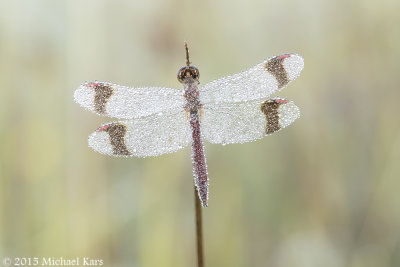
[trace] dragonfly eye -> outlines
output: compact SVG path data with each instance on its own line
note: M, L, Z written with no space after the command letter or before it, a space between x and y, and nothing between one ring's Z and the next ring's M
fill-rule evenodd
M199 71L196 67L192 66L186 66L179 69L177 77L179 82L184 83L184 82L189 80L189 79L198 81L199 79Z

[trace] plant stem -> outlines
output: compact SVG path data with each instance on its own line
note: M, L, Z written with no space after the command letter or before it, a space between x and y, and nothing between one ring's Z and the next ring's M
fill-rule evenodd
M195 205L195 209L196 229L197 251L198 267L203 267L204 265L203 250L203 243L202 222L202 209L199 197L198 196L196 188L194 188Z

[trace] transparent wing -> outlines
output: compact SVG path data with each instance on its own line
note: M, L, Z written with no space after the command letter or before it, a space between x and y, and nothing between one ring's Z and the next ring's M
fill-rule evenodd
M124 119L138 118L161 112L167 110L178 110L183 108L184 102L183 90L159 87L155 87L133 88L114 84L106 82L90 82L82 84L75 92L74 97L75 101L83 107L97 114L112 117Z
M88 139L89 146L96 151L106 155L119 156L135 156L139 157L156 156L161 154L174 152L188 145L191 140L191 136L190 125L183 110L176 112L167 112L158 114L154 114L146 117L124 121L107 123L103 125L90 135Z
M221 103L217 105L204 105L201 120L201 128L203 136L211 143L227 144L232 143L243 143L253 141L278 131L286 127L299 117L300 113L298 108L293 102L280 98L276 98L263 101L255 100L246 102L234 103Z
M290 82L297 78L304 66L304 62L301 56L294 54L285 54L283 55L271 58L243 72L215 80L206 84L200 88L200 99L202 103L207 103L214 102L218 103L223 102L239 102L258 99L265 99L273 93L282 89Z

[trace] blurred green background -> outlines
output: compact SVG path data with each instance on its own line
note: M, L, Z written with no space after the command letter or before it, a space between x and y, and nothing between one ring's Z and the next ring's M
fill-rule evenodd
M294 100L302 112L302 117L282 132L252 143L225 146L205 144L210 182L209 208L204 209L204 238L206 266L357 267L400 266L400 127L399 122L400 0L329 1L310 0L256 1L207 1L179 0L158 1L91 0L87 1L21 0L0 0L0 257L92 258L103 259L105 266L195 266L194 213L193 183L189 148L156 158L130 159L111 158L96 153L87 147L87 136L102 123L112 120L92 114L73 102L73 91L84 81L99 80L134 86L156 86L181 87L176 78L176 71L185 63L183 41L188 40L193 64L200 68L202 84L218 77L243 70L271 56L289 52L298 53L305 58L303 74L278 95Z

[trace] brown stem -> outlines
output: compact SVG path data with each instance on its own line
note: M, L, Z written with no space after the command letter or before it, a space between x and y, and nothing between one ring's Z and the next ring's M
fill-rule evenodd
M189 56L189 52L186 40L184 43L186 54L186 65L189 66L190 65Z
M197 251L198 267L203 267L204 265L203 250L203 244L202 223L202 209L199 197L198 196L196 188L194 188L195 204L196 225L196 233L197 247Z

